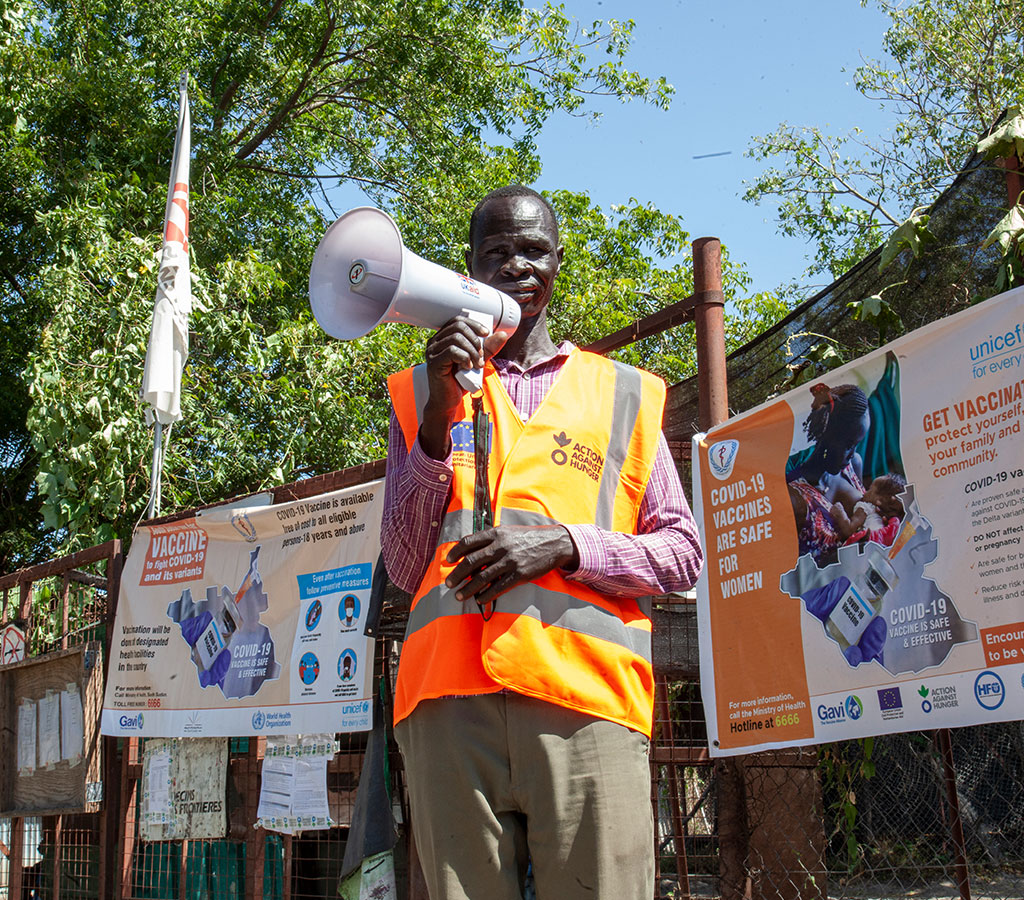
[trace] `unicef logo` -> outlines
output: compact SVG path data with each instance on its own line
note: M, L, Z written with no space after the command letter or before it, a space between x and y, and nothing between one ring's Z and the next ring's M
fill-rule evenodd
M857 720L863 715L863 705L859 697L855 695L849 695L845 701L844 707L848 717L852 722Z
M264 727L265 721L265 716L262 710L257 710L252 717L252 725L255 730L260 730Z
M979 674L975 680L974 689L976 700L983 708L991 711L1000 707L1005 697L1004 683L998 674L990 670L986 670Z
M732 473L739 445L737 440L724 440L711 445L708 450L708 461L712 473L718 481L727 479Z

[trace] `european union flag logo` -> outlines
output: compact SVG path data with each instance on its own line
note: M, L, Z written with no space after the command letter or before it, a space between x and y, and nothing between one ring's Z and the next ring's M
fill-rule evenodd
M463 452L472 454L474 450L473 431L473 423L469 420L454 423L451 430L451 436L453 452ZM486 444L487 452L490 453L493 425L488 423Z
M473 429L471 421L461 421L453 424L451 431L451 437L453 448L453 452L466 452L471 453L474 451L473 440Z
M878 690L878 695L880 710L885 711L899 709L903 706L899 687L891 687Z

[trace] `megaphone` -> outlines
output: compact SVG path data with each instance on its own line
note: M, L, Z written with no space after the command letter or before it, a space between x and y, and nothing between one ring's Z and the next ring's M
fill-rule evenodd
M400 322L435 330L456 315L466 315L495 332L513 333L520 322L520 308L511 297L485 284L419 257L404 247L398 226L388 214L373 207L359 207L346 212L328 228L314 255L309 278L309 304L318 323L327 334L345 341L361 337L383 322ZM482 370L460 370L455 376L464 389L477 392L482 386Z

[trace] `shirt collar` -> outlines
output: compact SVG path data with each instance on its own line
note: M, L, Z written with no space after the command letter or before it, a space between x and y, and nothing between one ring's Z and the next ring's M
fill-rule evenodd
M576 349L574 344L567 340L563 340L556 346L555 353L548 357L538 360L527 370L523 370L519 363L511 360L495 357L491 360L497 371L502 372L515 371L521 373L540 367L560 358L567 359Z

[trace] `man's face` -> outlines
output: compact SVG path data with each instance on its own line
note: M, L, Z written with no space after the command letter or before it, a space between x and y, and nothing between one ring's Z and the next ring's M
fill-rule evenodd
M502 197L492 200L481 210L474 233L470 235L471 247L466 256L468 271L473 278L490 285L512 297L520 306L523 319L537 316L544 310L551 298L554 283L563 255L563 249L558 243L556 226L545 206L534 198L528 197Z

